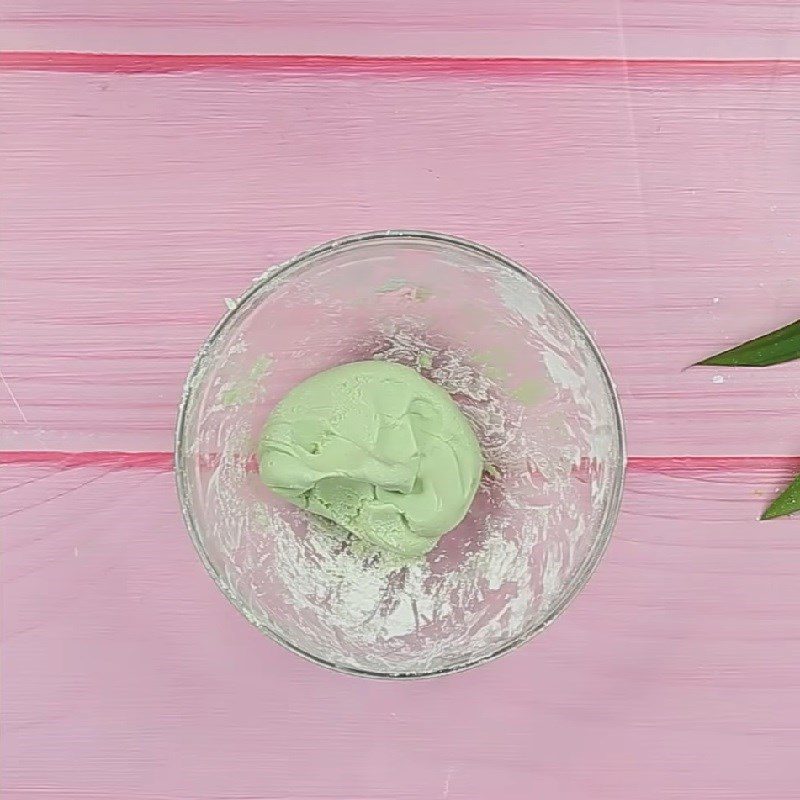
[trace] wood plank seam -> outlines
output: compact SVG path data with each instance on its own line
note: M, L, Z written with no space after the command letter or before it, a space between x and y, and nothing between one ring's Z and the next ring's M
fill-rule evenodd
M66 52L8 51L0 54L0 71L47 71L133 74L147 73L161 74L217 70L237 71L370 74L433 74L515 76L572 72L600 74L625 68L628 74L705 74L712 72L726 75L747 76L785 74L800 74L800 59L648 59L609 58L459 57L304 55L217 54L204 55Z
M70 468L89 466L123 469L152 469L170 472L173 468L173 454L168 451L53 451L0 451L0 465L37 465ZM800 469L800 457L786 456L640 456L628 458L627 467L630 472L641 473L677 474L723 471L730 472L743 472L780 469L789 471Z

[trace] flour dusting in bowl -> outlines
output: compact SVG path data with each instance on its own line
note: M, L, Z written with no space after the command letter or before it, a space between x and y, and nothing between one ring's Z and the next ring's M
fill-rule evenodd
M512 263L484 248L434 234L393 232L348 238L317 249L269 273L241 298L205 346L188 381L178 434L178 481L187 522L203 560L223 590L248 619L281 643L323 664L361 674L394 677L433 675L478 664L521 643L548 624L583 584L603 550L617 512L624 466L621 424L614 391L598 353L575 318L551 292ZM262 426L283 395L312 374L362 359L389 361L411 368L446 391L470 421L486 467L467 517L424 557L407 558L371 547L334 523L300 509L265 488L258 476L255 455Z

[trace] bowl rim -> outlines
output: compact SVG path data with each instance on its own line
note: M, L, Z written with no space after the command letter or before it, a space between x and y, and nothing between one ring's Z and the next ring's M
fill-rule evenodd
M265 271L238 299L221 318L204 341L193 360L182 389L174 436L175 481L182 515L190 537L204 567L219 589L240 614L265 635L286 649L317 665L349 675L388 680L407 680L437 677L467 670L488 663L526 644L550 626L587 584L605 552L618 519L626 476L627 452L623 415L618 394L605 359L585 325L564 300L543 281L515 261L490 248L467 239L433 231L410 229L386 229L353 234L330 240L302 252ZM549 297L561 310L584 338L599 367L611 400L615 442L618 456L612 477L613 483L600 528L590 551L556 603L544 619L531 629L527 629L489 654L473 659L468 658L451 666L419 672L383 672L337 663L305 651L257 619L236 596L211 562L202 543L190 504L186 472L187 451L185 439L188 407L197 388L196 384L210 350L221 335L239 316L251 300L263 287L320 256L355 245L382 240L390 244L403 240L421 240L459 249L491 259L526 280Z

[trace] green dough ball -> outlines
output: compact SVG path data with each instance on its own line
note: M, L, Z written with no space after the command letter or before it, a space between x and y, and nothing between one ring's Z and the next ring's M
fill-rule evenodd
M408 367L379 360L350 363L316 374L291 390L276 407L263 429L258 450L261 478L268 487L301 508L331 519L364 540L403 556L420 556L433 548L440 537L461 522L474 498L484 465L479 446L469 422L446 392Z

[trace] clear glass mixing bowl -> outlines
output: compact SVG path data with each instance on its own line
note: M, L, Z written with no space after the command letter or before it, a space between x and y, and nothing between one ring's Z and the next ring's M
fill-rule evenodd
M386 230L329 242L265 273L235 302L204 344L187 379L177 425L175 474L186 524L204 565L230 601L258 628L289 649L326 666L361 675L403 678L437 675L478 665L521 644L548 625L585 583L606 546L618 512L625 467L623 429L617 397L604 362L581 323L556 295L521 267L487 248L438 233ZM289 505L260 484L254 455L260 430L275 404L301 380L332 366L363 359L384 359L412 366L451 394L474 426L487 464L478 494L467 517L426 557L409 562L371 550L334 524Z

